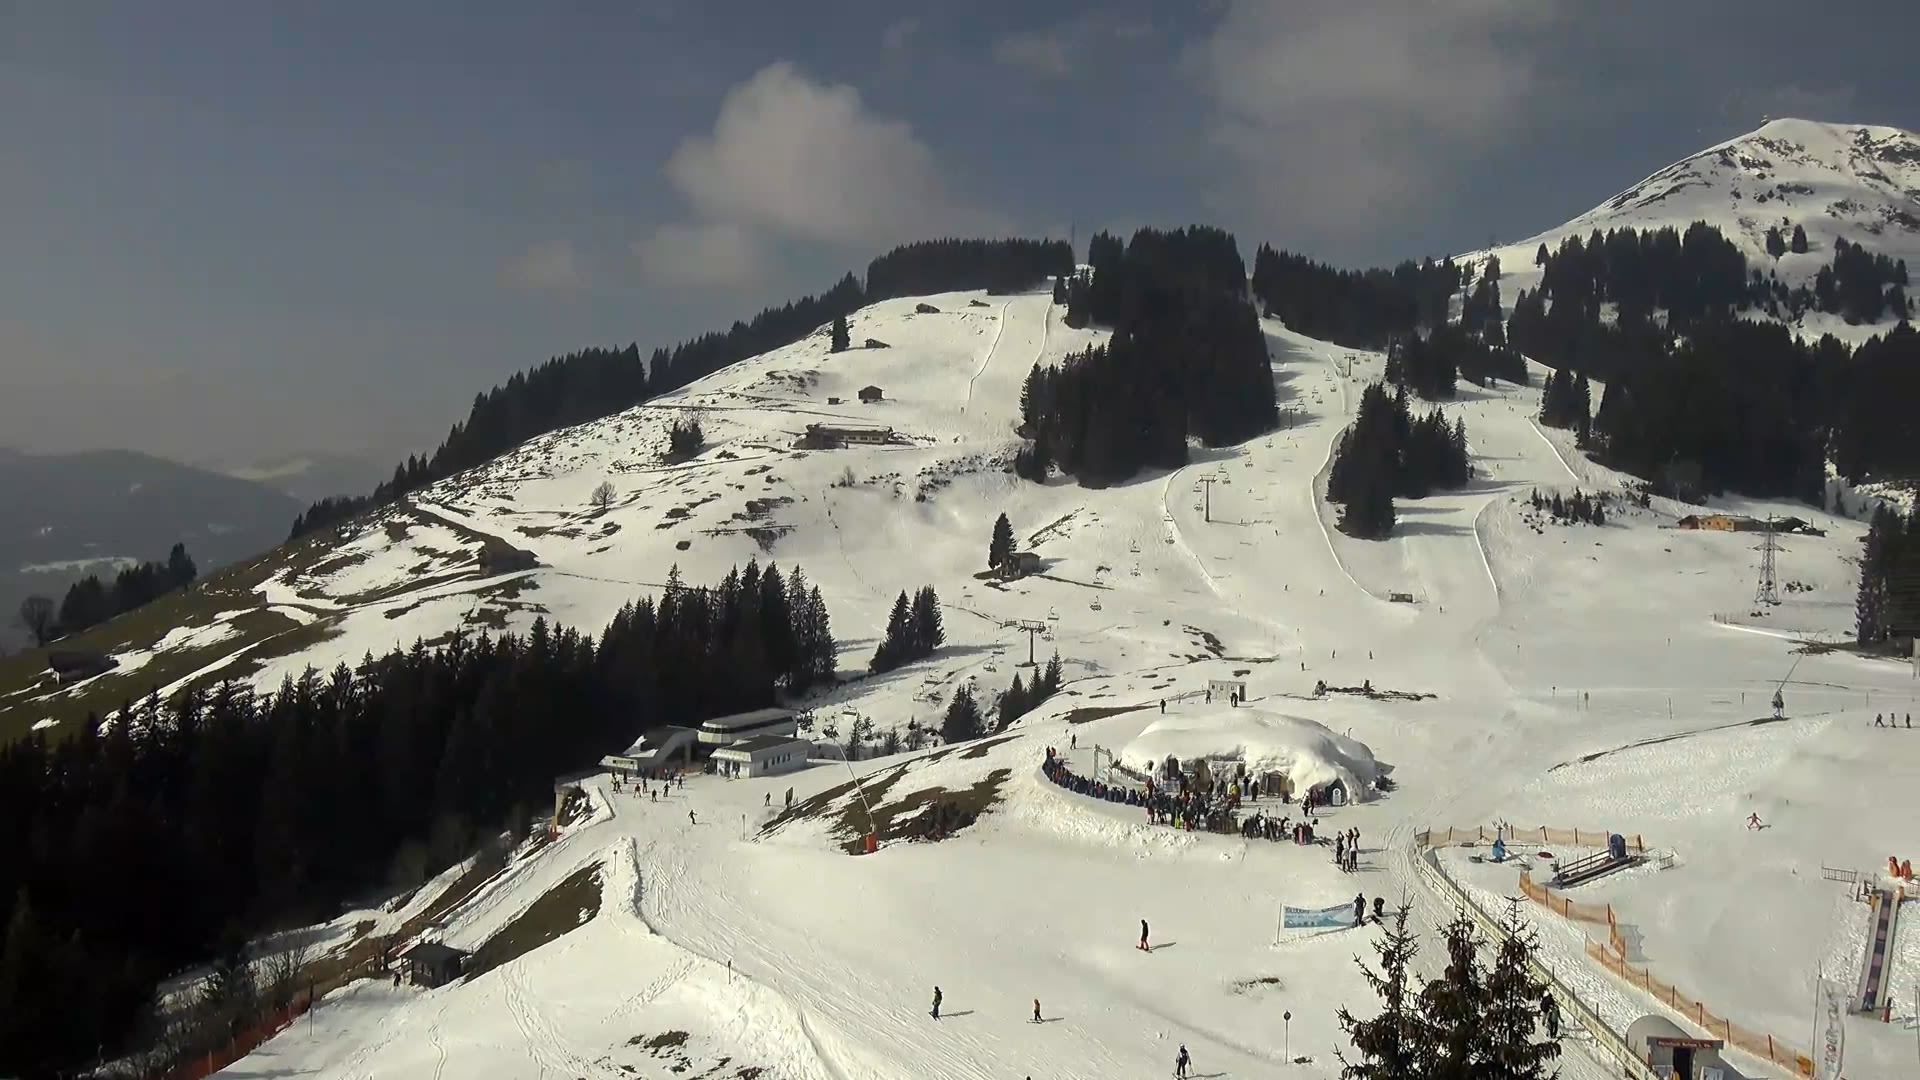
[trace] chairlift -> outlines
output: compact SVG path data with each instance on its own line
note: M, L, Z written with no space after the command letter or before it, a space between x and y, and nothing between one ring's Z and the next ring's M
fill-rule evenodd
M1130 544L1130 553L1140 553L1141 548L1137 540Z
M1096 597L1090 604L1090 610L1097 611L1102 610L1102 604Z

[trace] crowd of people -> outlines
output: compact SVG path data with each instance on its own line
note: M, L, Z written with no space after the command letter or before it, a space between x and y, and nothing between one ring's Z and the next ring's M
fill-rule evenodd
M1184 773L1174 773L1162 784L1151 776L1143 777L1141 787L1107 783L1077 775L1056 748L1048 747L1042 773L1057 785L1080 795L1144 809L1149 822L1187 831L1204 831L1225 834L1239 833L1243 838L1310 845L1317 842L1318 819L1312 814L1318 805L1310 791L1300 802L1300 818L1257 811L1243 820L1239 815L1243 799L1258 800L1258 786L1238 776L1222 785L1212 782L1197 784ZM1346 870L1352 860L1343 845L1339 862ZM1357 829L1340 836L1357 844ZM1291 800L1282 793L1280 803L1291 806Z

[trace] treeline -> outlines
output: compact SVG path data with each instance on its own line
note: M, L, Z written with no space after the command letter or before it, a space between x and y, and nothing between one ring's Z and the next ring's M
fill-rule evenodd
M188 587L197 578L197 568L182 544L175 544L165 562L146 562L119 570L109 583L96 575L90 575L70 586L58 608L57 621L44 632L34 631L42 642L79 633L146 604L170 592Z
M1576 488L1572 495L1564 497L1557 492L1546 498L1535 489L1530 493L1529 504L1535 511L1545 513L1555 522L1568 525L1582 523L1599 526L1606 524L1605 505L1607 498L1605 493L1588 494Z
M905 246L872 261L866 288L850 273L825 292L764 310L749 320L643 357L638 346L586 349L552 359L476 397L465 420L454 425L439 448L427 457L412 456L369 495L327 498L313 504L295 520L289 539L344 521L439 480L484 463L541 434L614 414L742 360L798 341L814 331L902 288L931 292L976 288L1025 288L1072 268L1072 251L1065 243L1013 239L989 241L939 241Z
M1091 240L1089 261L1092 271L1058 282L1071 325L1098 323L1114 327L1109 341L1030 372L1021 394L1023 446L1016 459L1016 470L1027 479L1043 480L1053 466L1093 487L1124 481L1143 468L1184 466L1190 435L1211 446L1237 442L1273 428L1278 419L1270 362L1256 315L1245 299L1245 271L1232 236L1218 229L1195 227L1165 232L1142 228L1126 246L1104 231Z
M1782 324L1749 322L1740 313L1772 297L1774 287L1713 227L1697 222L1682 233L1669 229L1641 233L1628 229L1565 239L1555 252L1541 246L1542 285L1533 293L1522 292L1508 321L1507 338L1515 348L1554 367L1604 382L1606 389L1592 415L1588 449L1603 463L1652 480L1665 493L1689 499L1730 490L1758 496L1790 496L1819 504L1829 454L1849 480L1911 474L1920 464L1912 397L1920 342L1905 325L1853 351L1831 336L1804 343ZM1893 275L1898 268L1845 244L1850 276ZM1562 389L1543 402L1543 419L1577 427L1579 410Z
M1396 519L1394 498L1421 498L1437 488L1458 488L1469 482L1471 471L1464 420L1450 425L1437 407L1420 417L1414 417L1405 388L1390 397L1383 383L1371 383L1363 392L1355 421L1341 436L1331 464L1327 492L1329 502L1344 505L1338 527L1352 536L1377 540L1390 535Z
M1458 379L1464 378L1482 388L1495 378L1521 386L1528 382L1527 365L1519 353L1477 333L1469 332L1462 324L1445 324L1424 335L1414 334L1396 340L1389 346L1384 373L1386 381L1428 400L1452 400L1456 395Z
M869 662L869 672L876 674L891 671L911 662L928 657L944 642L944 631L938 598L932 586L928 585L918 590L910 600L904 589L900 592L892 609L884 637Z
M1036 671L1030 684L1023 685L1020 675L1016 673L1008 689L999 695L997 726L1001 731L1048 700L1060 687L1062 680L1062 664L1057 650L1042 670Z
M1856 604L1856 641L1863 646L1878 646L1890 641L1909 640L1920 634L1920 507L1903 518L1883 503L1874 515L1864 542Z
M150 697L57 742L35 735L0 752L0 1074L42 1075L129 1049L155 1030L155 985L185 966L232 953L244 936L331 916L377 887L410 888L469 853L476 837L519 826L550 801L552 778L628 744L643 728L770 705L782 689L795 691L832 676L834 651L825 608L802 574L749 564L710 589L683 586L675 569L663 594L623 607L598 640L538 621L527 635L459 637L439 649L420 644L255 695L235 683L190 690L172 703Z
M946 238L906 244L871 261L866 272L866 303L890 298L979 289L995 292L1027 291L1055 277L1074 272L1074 251L1067 241L1056 240L1009 239L999 240Z
M1814 304L1820 311L1840 315L1848 324L1877 323L1890 315L1905 322L1910 313L1905 287L1909 284L1905 259L1893 260L1882 254L1873 254L1841 237L1835 239L1832 262L1817 273L1812 291Z
M1575 431L1580 446L1585 446L1589 440L1592 414L1591 386L1586 375L1567 368L1561 368L1552 372L1544 383L1538 420L1542 425Z
M1463 271L1449 258L1441 263L1405 261L1392 269L1342 270L1262 244L1256 253L1251 288L1263 311L1301 334L1355 348L1379 349L1392 341L1441 326L1448 321L1451 299L1463 284ZM1490 283L1497 301L1497 264Z

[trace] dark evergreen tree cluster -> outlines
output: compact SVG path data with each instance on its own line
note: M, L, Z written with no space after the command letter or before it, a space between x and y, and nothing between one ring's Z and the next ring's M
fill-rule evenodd
M835 316L830 329L830 352L835 353L845 352L851 346L850 330L846 315L842 314Z
M1583 446L1589 437L1592 415L1591 387L1586 375L1564 367L1554 371L1548 376L1543 387L1539 420L1543 425L1571 430L1577 434Z
M979 738L985 733L982 712L969 684L962 684L955 692L943 717L941 729L942 737L947 744L956 744Z
M1517 352L1455 324L1446 324L1427 333L1398 339L1389 346L1385 369L1385 380L1428 400L1451 400L1456 396L1457 382L1461 377L1483 388L1494 378L1522 386L1529 381L1525 361Z
M1058 275L1072 274L1075 254L1067 241L1022 239L939 239L906 244L873 260L868 266L866 281L867 303L895 297L978 289L1006 293L1027 291Z
M1877 646L1890 641L1909 641L1920 634L1920 507L1904 518L1883 504L1876 512L1864 542L1856 604L1856 639L1863 646Z
M1676 346L1656 352L1654 360L1621 369L1608 384L1591 423L1591 441L1599 458L1609 465L1654 481L1664 492L1688 499L1730 489L1758 496L1789 496L1817 502L1824 486L1825 424L1820 389L1822 350L1832 349L1828 361L1844 358L1844 349L1830 338L1820 346L1806 347L1783 325L1730 318L1699 323Z
M1758 300L1743 251L1711 225L1698 221L1682 232L1672 228L1643 231L1627 228L1566 237L1552 253L1542 244L1535 261L1542 269L1541 287L1529 298L1542 305L1550 303L1554 318L1578 323L1594 321L1602 304L1614 305L1619 323L1631 324L1649 321L1657 310L1666 313L1668 327L1678 331L1700 319L1732 310L1743 310ZM1518 337L1510 320L1507 337L1525 353L1535 356L1538 350Z
M1460 323L1462 328L1491 344L1503 344L1505 339L1504 313L1501 301L1499 284L1501 273L1498 256L1489 256L1478 281L1473 285L1464 298Z
M197 569L182 544L175 544L165 563L148 562L119 570L110 584L93 574L70 586L59 607L56 635L76 634L148 603L169 592L187 587L197 578Z
M1816 305L1821 311L1840 315L1850 325L1879 322L1890 316L1905 322L1910 312L1905 289L1909 282L1905 259L1893 260L1884 255L1871 253L1843 238L1836 238L1832 262L1816 274L1813 292Z
M1237 442L1274 428L1278 414L1265 338L1245 297L1244 267L1230 233L1196 226L1171 232L1141 229L1125 247L1107 233L1097 234L1090 246L1091 275L1077 275L1067 282L1068 321L1081 325L1100 323L1114 327L1108 342L1068 357L1060 366L1035 367L1022 390L1022 430L1029 440L1015 462L1023 477L1041 480L1054 465L1091 487L1124 481L1143 468L1185 465L1189 435L1211 446Z
M1848 478L1908 476L1920 469L1919 424L1911 416L1920 341L1909 327L1897 327L1853 351L1831 336L1806 344L1779 324L1749 322L1739 312L1757 301L1772 309L1784 288L1747 270L1738 250L1709 226L1697 223L1683 233L1622 230L1564 241L1556 253L1541 247L1542 287L1518 298L1507 329L1513 347L1564 372L1603 381L1607 390L1593 408L1588 447L1604 463L1652 480L1665 492L1689 498L1729 490L1760 496L1784 495L1818 502L1827 454ZM1850 283L1843 290L1839 272L1830 275L1834 311L1851 304L1865 318L1876 294L1890 311L1898 297L1900 266L1846 243L1835 248ZM1577 395L1556 376L1542 399L1542 421L1578 429ZM1793 249L1804 247L1804 233L1796 230ZM1820 303L1810 292L1803 306Z
M876 674L891 671L914 661L931 656L944 641L944 631L938 598L932 586L921 587L910 600L904 589L898 596L891 612L885 635L869 662L869 671Z
M476 397L466 420L456 424L432 456L412 456L369 495L324 498L296 518L289 538L335 525L431 483L482 464L540 434L608 416L749 357L799 341L823 325L839 323L865 303L893 296L982 288L1025 289L1072 270L1072 251L1064 241L1004 240L944 240L904 246L872 261L866 288L850 273L823 293L760 312L749 321L643 356L636 344L622 348L591 348L554 358Z
M670 463L685 462L698 455L704 445L704 433L697 417L682 421L675 421L670 428L666 459Z
M1281 319L1293 331L1354 348L1381 348L1395 340L1439 327L1448 321L1451 298L1462 286L1462 272L1450 258L1440 263L1405 261L1391 270L1348 271L1318 263L1303 255L1277 251L1264 243L1256 253L1251 289L1266 315ZM1497 312L1497 284L1489 283L1494 297Z
M1569 525L1582 523L1600 526L1606 523L1605 505L1608 499L1604 493L1586 494L1577 487L1571 496L1563 496L1557 492L1549 497L1542 496L1536 488L1530 493L1529 504L1535 511L1546 514L1556 523Z
M1424 416L1414 417L1404 388L1390 396L1383 383L1370 384L1363 392L1355 421L1339 438L1328 477L1328 501L1344 505L1340 528L1357 537L1377 539L1390 535L1395 520L1394 497L1422 498L1436 488L1457 488L1469 482L1471 471L1464 420L1451 425L1437 407Z
M1855 483L1871 478L1887 479L1920 477L1920 412L1913 405L1920 400L1920 332L1910 325L1901 325L1864 343L1845 358L1825 357L1818 361L1820 373L1828 379L1822 397L1831 404L1821 413L1830 433L1830 454L1838 472Z
M833 648L824 606L802 575L749 564L710 589L680 586L677 569L661 596L624 607L598 640L539 622L525 635L458 637L439 649L423 644L285 683L277 693L256 696L235 683L191 690L169 703L152 696L57 742L39 733L0 752L0 1073L38 1076L127 1049L139 1039L159 981L187 966L230 953L233 942L267 929L330 916L376 887L409 888L472 851L475 838L550 804L552 778L626 745L641 729L770 705L781 685L796 690L832 676Z
M1410 969L1418 950L1417 936L1408 926L1408 908L1400 908L1391 927L1374 944L1379 970L1360 965L1382 1006L1378 1015L1364 1021L1342 1006L1337 1016L1354 1049L1352 1058L1341 1052L1342 1080L1550 1080L1559 1053L1560 1007L1534 969L1538 943L1516 912L1509 912L1491 949L1467 914L1461 913L1443 930L1448 957L1441 975L1420 986Z
M1042 670L1035 672L1031 684L1024 684L1017 673L1008 689L999 695L997 727L1002 730L1049 699L1061 687L1062 671L1060 658L1057 651Z

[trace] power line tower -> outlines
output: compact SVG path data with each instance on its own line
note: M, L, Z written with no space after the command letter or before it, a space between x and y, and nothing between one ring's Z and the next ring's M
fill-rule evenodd
M1778 535L1774 526L1774 520L1770 514L1766 522L1761 550L1762 554L1760 573L1755 599L1755 604L1777 605L1779 601L1776 580L1776 556L1778 549Z

